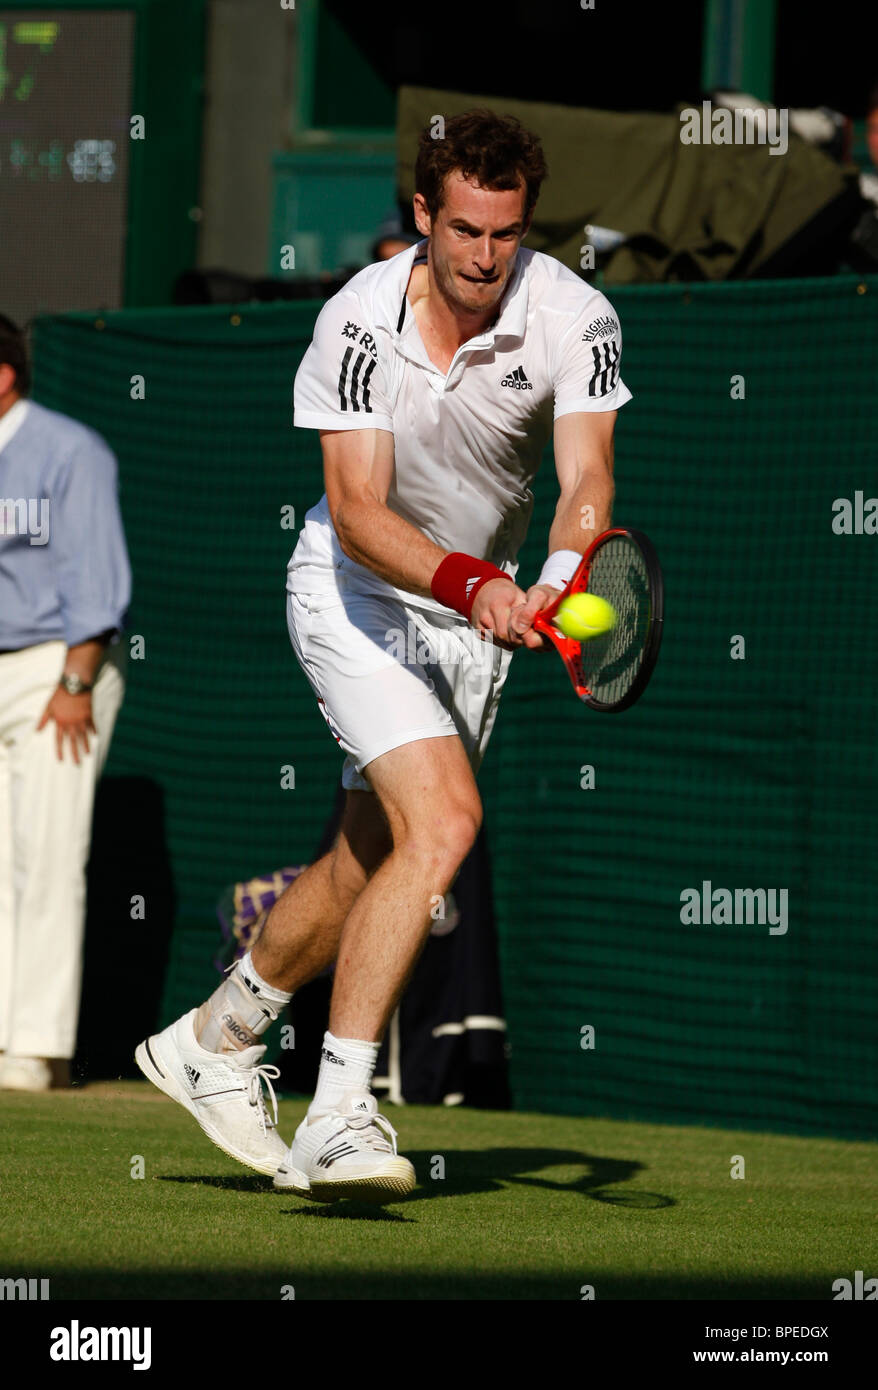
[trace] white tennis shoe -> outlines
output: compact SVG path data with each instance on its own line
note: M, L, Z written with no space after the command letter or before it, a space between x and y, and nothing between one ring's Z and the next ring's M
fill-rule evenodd
M342 1197L357 1198L380 1203L397 1200L411 1192L415 1186L415 1171L409 1160L397 1155L396 1132L386 1118L378 1113L377 1102L371 1094L362 1091L346 1095L335 1110L309 1124L307 1117L298 1127L289 1153L275 1174L274 1187L322 1202L332 1202Z
M229 1156L260 1173L272 1176L289 1153L277 1131L277 1103L271 1080L281 1075L277 1067L259 1064L267 1048L258 1044L233 1054L219 1054L202 1048L194 1035L196 1008L161 1032L138 1045L134 1057L144 1075L164 1093L187 1108L209 1139ZM273 1117L267 1111L262 1089L264 1084L271 1100Z

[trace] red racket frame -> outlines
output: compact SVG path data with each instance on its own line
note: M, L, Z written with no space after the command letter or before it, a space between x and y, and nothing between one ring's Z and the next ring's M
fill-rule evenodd
M657 660L663 630L663 579L657 556L651 542L642 532L627 527L614 527L603 532L593 541L563 592L547 607L539 612L533 620L533 627L551 641L563 660L577 695L588 706L600 712L615 713L631 707L646 688ZM631 537L643 554L649 576L653 610L650 627L646 640L644 655L638 675L626 695L618 703L606 704L596 699L585 682L582 667L582 643L563 634L552 621L561 603L572 594L587 591L589 573L594 555L602 545L615 536Z

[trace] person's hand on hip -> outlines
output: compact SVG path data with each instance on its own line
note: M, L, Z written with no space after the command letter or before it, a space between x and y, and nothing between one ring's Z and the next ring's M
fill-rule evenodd
M63 761L64 738L69 739L73 760L79 765L80 759L79 751L80 745L86 755L90 750L88 734L97 732L93 721L91 693L85 692L73 695L59 686L53 693L37 726L37 731L41 731L50 720L54 720L55 726L58 759Z

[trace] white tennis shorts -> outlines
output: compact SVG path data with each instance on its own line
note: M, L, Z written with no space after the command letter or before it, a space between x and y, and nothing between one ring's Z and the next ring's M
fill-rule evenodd
M362 771L375 759L395 748L417 740L458 734L476 773L492 730L512 653L481 639L463 616L439 614L405 605L395 597L345 592L328 594L287 594L287 618L291 642L332 734L347 755L341 780L347 789L372 790Z

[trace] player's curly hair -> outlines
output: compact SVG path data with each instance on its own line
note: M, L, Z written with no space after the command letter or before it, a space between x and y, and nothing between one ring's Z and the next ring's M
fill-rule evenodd
M434 138L435 130L432 124L421 131L415 169L415 190L423 196L432 219L436 217L442 205L445 177L457 170L465 177L490 190L509 190L517 188L523 179L526 189L525 218L536 204L547 167L540 140L511 115L501 116L485 108L475 108L446 120L443 138Z

